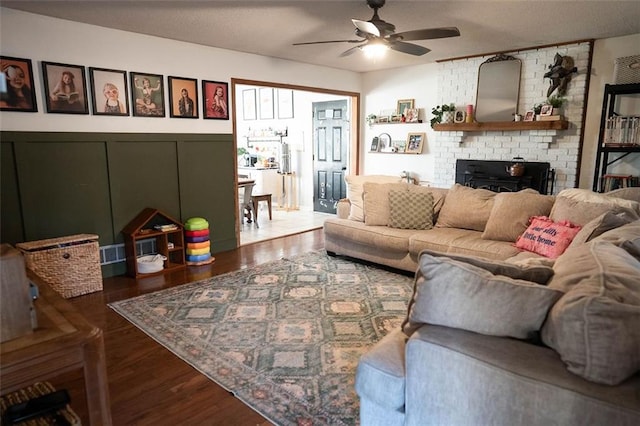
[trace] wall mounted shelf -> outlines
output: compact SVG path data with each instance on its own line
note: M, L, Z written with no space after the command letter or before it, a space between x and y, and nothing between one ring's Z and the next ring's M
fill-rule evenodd
M517 131L540 130L564 130L568 129L569 122L566 120L560 120L556 121L523 121L517 122L513 121L501 122L482 122L468 123L442 123L434 125L433 129L436 131L453 131L472 132L495 131Z
M369 124L370 126L387 125L397 125L395 124L410 125L423 124L423 120L420 120L416 122L404 122L400 121L388 122L374 122Z

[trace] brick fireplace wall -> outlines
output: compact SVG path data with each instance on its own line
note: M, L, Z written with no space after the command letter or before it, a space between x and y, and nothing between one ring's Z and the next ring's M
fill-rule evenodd
M522 131L451 132L435 132L436 142L433 146L435 169L433 187L449 187L454 184L456 159L500 160L510 160L514 157L522 157L527 161L549 162L556 172L555 193L567 188L575 188L577 181L583 115L587 90L589 57L591 49L588 42L506 53L521 60L522 64L518 112L523 115L536 104L545 101L550 81L542 76L554 62L555 53L572 57L578 70L569 84L566 95L568 102L563 108L563 114L570 123L568 130ZM464 109L465 105L475 103L479 65L494 55L481 57L447 61L439 64L438 77L438 103L454 103L457 108Z

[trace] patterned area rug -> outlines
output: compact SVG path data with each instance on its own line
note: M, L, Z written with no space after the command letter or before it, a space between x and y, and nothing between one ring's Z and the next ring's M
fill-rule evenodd
M110 304L112 308L154 339L198 370L228 390L272 422L279 425L358 425L359 405L354 389L355 370L359 357L391 330L399 327L405 315L412 288L412 278L374 267L328 256L320 251L274 262Z

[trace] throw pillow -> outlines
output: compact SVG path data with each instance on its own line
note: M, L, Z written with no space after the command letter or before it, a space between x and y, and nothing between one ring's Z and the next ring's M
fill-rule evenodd
M640 187L629 187L625 188L621 188L611 191L604 193L605 196L612 197L620 198L633 201L640 202Z
M350 211L348 219L363 222L364 218L363 183L367 182L392 183L398 183L402 181L400 177L381 175L345 175L345 181L347 185L347 196L350 202Z
M629 208L640 214L640 203L635 201L619 197L612 196L608 196L604 194L594 192L589 190L576 188L570 188L561 191L558 195L559 198L569 198L578 201L606 204L610 206L617 206Z
M636 216L634 216L624 213L624 212L616 214L610 211L608 211L597 217L586 224L582 228L577 234L570 245L570 247L585 243L612 229L617 228L638 219L637 215L631 211L628 211Z
M456 184L449 191L446 196L445 201L437 220L436 227L448 227L483 231L490 215L496 193L485 189L476 189Z
M589 222L607 212L620 213L624 213L632 217L636 217L639 215L632 209L614 204L598 203L577 200L565 197L557 197L549 216L552 219L556 221L569 221L572 223L583 226Z
M538 216L532 218L529 226L516 242L515 247L529 251L554 259L558 257L564 252L578 232L580 231L581 227L567 222L555 222L545 216Z
M423 324L441 325L489 335L519 338L532 338L537 334L550 308L561 297L562 292L527 281L496 275L479 267L445 257L438 257L425 254L420 257L419 267L414 284L414 293L409 305L408 315L403 324L403 331L409 336Z
M434 201L433 214L435 219L444 201L447 189L442 189L404 183L383 183L365 182L363 186L364 210L364 221L366 225L372 225L387 226L389 222L389 190L402 190L414 193L428 193L432 194Z
M389 226L393 228L408 229L431 229L433 226L433 196L429 193L413 193L405 191L390 190L389 195L389 199L390 211Z
M528 228L529 220L532 216L548 216L554 203L554 196L543 195L534 190L527 189L519 192L509 192L499 193L495 196L493 206L481 239L515 242L520 235Z
M544 343L558 352L570 371L590 381L612 385L619 384L640 370L640 262L622 248L606 242L595 241L568 249L566 253L555 262L555 276L550 280L549 287L557 289L566 293L552 308L542 330L541 336Z
M527 263L520 264L468 255L446 253L424 249L419 256L425 254L438 257L446 257L454 260L463 262L483 269L490 272L494 275L500 275L515 279L523 280L545 285L554 274L554 269L550 266L538 263L526 264Z

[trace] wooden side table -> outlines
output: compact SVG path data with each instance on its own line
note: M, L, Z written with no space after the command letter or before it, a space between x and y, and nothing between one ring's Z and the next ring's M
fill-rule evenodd
M11 392L31 385L36 382L45 381L62 373L75 370L79 368L83 369L85 387L90 421L91 425L112 425L104 347L102 330L90 324L75 308L32 272L28 271L28 278L39 287L40 296L34 303L38 318L38 328L32 333L4 342L0 346L0 394Z

